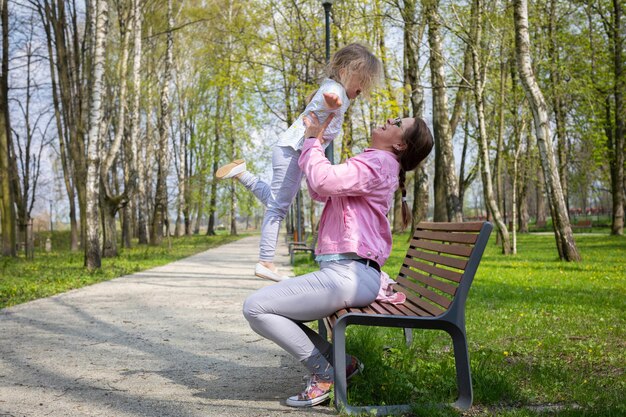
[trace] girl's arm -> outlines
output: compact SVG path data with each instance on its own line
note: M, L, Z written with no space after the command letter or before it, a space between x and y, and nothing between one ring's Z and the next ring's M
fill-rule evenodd
M329 110L335 110L341 107L342 103L341 99L337 94L333 93L324 93L323 92L324 102L326 106Z

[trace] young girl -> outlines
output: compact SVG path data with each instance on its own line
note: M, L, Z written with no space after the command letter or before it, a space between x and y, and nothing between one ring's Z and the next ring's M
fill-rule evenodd
M330 114L334 115L324 134L324 148L330 145L341 131L345 113L351 101L362 93L367 94L381 75L381 62L362 44L354 43L341 48L334 54L327 69L327 77L323 81L304 111L292 125L280 136L278 144L273 149L272 164L273 174L271 184L267 184L247 171L244 159L236 160L219 168L215 174L217 179L236 178L260 200L266 207L261 233L259 262L255 267L255 276L280 282L285 278L278 273L273 261L281 224L287 213L288 209L299 189L303 174L298 164L304 138L305 126L303 122L304 115L313 113L323 123Z
M406 172L413 170L429 155L433 146L433 137L425 122L419 118L404 118L388 119L384 125L373 129L370 148L338 165L333 165L325 158L320 141L324 126L320 126L315 117L311 114L299 164L305 173L311 197L325 204L320 220L319 236L316 256L320 270L264 287L249 296L244 303L243 314L255 332L276 343L304 365L310 374L309 381L304 391L287 399L287 405L295 407L307 407L319 404L328 399L334 383L332 348L329 342L304 324L323 318L343 308L368 306L376 299L380 286L380 271L391 253L392 237L388 216L395 191L399 186L404 196ZM346 355L346 374L349 379L363 368L357 358ZM407 203L403 200L402 209L404 227L411 223L411 213Z

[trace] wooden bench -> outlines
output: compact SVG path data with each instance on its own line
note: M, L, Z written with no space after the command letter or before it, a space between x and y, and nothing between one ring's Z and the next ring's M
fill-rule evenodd
M360 325L404 328L407 343L412 342L412 328L445 330L452 338L455 361L458 398L453 406L461 410L469 409L473 400L473 394L465 326L465 304L468 293L493 227L490 222L446 223L421 222L417 225L394 287L408 296L406 302L398 305L376 302L366 307L343 309L319 322L321 334L324 338L329 330L332 334L335 380L335 404L338 410L345 410L348 414L371 413L378 415L410 411L410 404L379 406L349 406L347 399L347 384L345 370L345 345L346 329L348 325Z

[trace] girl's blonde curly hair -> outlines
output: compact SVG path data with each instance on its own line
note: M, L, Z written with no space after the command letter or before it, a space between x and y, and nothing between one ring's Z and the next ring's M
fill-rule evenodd
M362 88L362 95L367 96L380 81L382 70L382 65L380 61L365 45L358 43L353 43L343 47L334 53L326 69L327 76L345 86L350 78L354 76L360 77Z

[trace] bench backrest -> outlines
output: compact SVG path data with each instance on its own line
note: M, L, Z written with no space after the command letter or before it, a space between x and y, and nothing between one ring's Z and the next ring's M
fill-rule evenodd
M487 243L492 227L490 222L444 223L421 222L416 226L404 261L396 280L401 288L395 287L407 295L406 306L421 316L439 316L449 313L463 314L465 302L475 273Z

